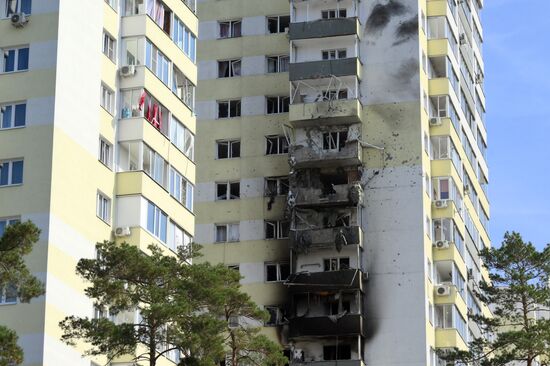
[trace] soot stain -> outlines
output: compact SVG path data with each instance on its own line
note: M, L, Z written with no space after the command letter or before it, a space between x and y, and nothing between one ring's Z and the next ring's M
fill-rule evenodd
M402 64L394 75L395 79L404 84L409 84L412 79L419 71L419 65L418 61L414 58L410 58Z
M416 15L411 18L399 24L396 30L395 35L397 40L393 44L393 46L399 45L412 39L416 38L418 33L418 18Z
M406 10L405 6L397 0L391 0L385 4L377 4L373 9L371 13L366 22L366 32L369 33L380 31L386 27L389 23L392 16L397 15L403 14Z

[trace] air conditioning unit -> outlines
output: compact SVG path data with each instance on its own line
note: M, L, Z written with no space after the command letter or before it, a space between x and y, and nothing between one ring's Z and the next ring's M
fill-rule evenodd
M450 242L446 240L438 240L434 243L434 247L435 247L438 249L448 249L450 246Z
M136 70L135 69L135 65L125 65L127 66L122 66L120 69L120 75L123 77L129 77L134 75Z
M437 296L449 296L451 292L451 288L450 285L445 284L441 284L436 286L435 287L435 292Z
M463 32L461 35L460 33L459 40L460 45L462 45L466 44L466 36Z
M429 122L431 126L440 126L442 124L441 117L432 117Z
M11 23L14 27L19 28L21 28L25 26L28 22L29 21L27 16L23 13L16 13L11 16Z
M465 195L469 195L471 193L471 189L470 185L464 185L464 193Z
M116 237L125 237L130 235L131 233L130 227L117 227L114 233Z
M478 84L482 84L484 80L483 75L481 73L477 73L475 77L475 83Z
M448 207L448 201L446 200L437 200L434 202L434 206L437 208L444 208Z
M237 316L230 316L228 320L228 326L230 329L234 329L239 327L239 317Z

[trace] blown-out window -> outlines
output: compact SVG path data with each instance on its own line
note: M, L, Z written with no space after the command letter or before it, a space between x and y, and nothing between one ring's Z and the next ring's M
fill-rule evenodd
M227 21L219 22L219 38L230 38L241 37L241 29L242 21L240 20L233 20L231 21Z

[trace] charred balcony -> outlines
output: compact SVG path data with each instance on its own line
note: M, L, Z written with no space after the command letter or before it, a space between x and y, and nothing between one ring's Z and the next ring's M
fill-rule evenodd
M310 272L300 272L291 274L285 284L291 293L313 293L321 291L334 291L357 290L363 290L363 283L366 279L365 274L359 269L349 268L351 269L342 269L334 271Z
M305 230L292 230L290 233L290 243L291 249L298 253L306 253L312 250L327 249L335 248L337 250L347 246L356 245L362 246L362 239L363 233L360 226L340 226L338 227L309 229Z
M361 185L357 183L332 185L330 189L326 190L322 188L296 188L292 190L295 200L296 207L329 206L357 206L362 204L363 192Z
M290 40L309 39L331 37L355 35L359 37L360 31L359 33L360 26L358 18L354 17L343 17L345 18L319 19L311 21L298 22L290 23L289 32L289 36Z
M306 317L302 317L290 319L289 326L289 338L293 339L303 337L326 337L341 336L358 335L365 336L365 322L364 317L360 314L346 314L338 317L338 315L330 316Z
M299 144L291 145L289 148L291 163L296 168L310 168L322 166L323 167L335 167L358 166L362 164L362 148L361 143L356 139L351 141L347 141L336 146L328 146L330 148L325 148L326 146L316 146L312 144L303 145Z
M291 360L290 365L295 366L363 366L365 365L363 361L358 359L345 359L343 360L339 359L337 360L329 360L315 361L311 361Z
M289 68L289 80L293 81L324 78L328 78L332 76L340 77L345 76L355 76L361 79L361 63L358 57L350 57L346 58L321 60L319 60L298 62L290 63Z

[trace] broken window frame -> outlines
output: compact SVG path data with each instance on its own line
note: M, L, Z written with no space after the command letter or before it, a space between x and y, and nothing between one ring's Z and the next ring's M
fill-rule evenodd
M275 239L288 239L290 230L290 221L274 220L266 220L264 223L264 236L266 240ZM272 228L273 235L268 236L268 227Z
M289 55L278 55L276 56L268 56L266 57L267 65L267 73L273 73L288 72L289 70L289 64L290 60ZM272 65L274 67L269 67Z
M330 9L322 10L321 13L321 19L329 19L346 18L347 16L347 10L348 9L345 8L341 9Z
M348 129L344 130L331 131L323 133L323 151L341 151L345 146L347 141L348 133Z
M336 90L338 89L332 89L328 90L323 90L322 92L322 96L323 100L341 100L348 99L348 90L346 89L342 89Z
M216 159L224 159L241 158L241 140L217 140L216 143ZM224 157L219 154L224 148L226 151L226 156Z
M218 78L225 78L236 77L241 76L242 68L241 59L231 59L227 60L218 60Z
M288 141L284 135L267 135L266 138L266 155L279 155L288 153Z
M288 113L290 104L290 96L266 96L266 114L275 114ZM271 109L270 107L271 104Z
M240 181L230 181L228 182L216 182L215 186L216 198L215 200L218 201L233 200L240 199ZM221 195L219 193L220 188L225 187L225 193Z
M217 243L238 242L240 239L239 227L239 223L227 223L223 224L215 224L215 242ZM220 229L222 229L226 232L222 233L224 237L222 239L218 234Z
M264 264L265 278L265 282L269 283L282 282L286 281L288 277L290 274L290 263L287 261L283 261L279 262L267 262ZM269 280L268 277L268 267L272 267L274 266L276 270L276 279L274 280ZM285 274L287 274L286 278L283 278Z
M329 258L323 258L323 271L327 272L330 271L338 271L342 270L349 269L351 268L350 263L350 257L331 257ZM328 263L328 267L327 269L327 265Z
M284 319L283 310L281 306L277 305L264 305L264 310L269 313L269 319L264 322L264 326L269 327L277 326L282 324ZM271 320L274 319L273 321Z
M217 119L223 119L239 117L241 116L241 101L239 98L234 100L225 100L217 102ZM221 113L221 108L226 108L226 113Z
M351 345L349 344L338 344L336 345L323 345L323 361L347 360L351 359ZM342 349L343 347L349 348L349 358L347 357L343 358L337 356L343 354ZM334 354L334 358L328 356L331 355ZM345 353L346 355L348 354L347 349ZM329 350L331 351L333 352L329 352Z
M218 24L218 38L221 39L237 38L242 36L242 19L237 19L233 20L219 21ZM226 34L222 29L225 27L227 27Z
M266 28L267 34L273 34L286 33L288 28L290 24L290 15L281 15L277 16L270 16L266 17ZM276 21L276 31L272 31L271 27L270 26L270 21Z
M322 50L321 52L322 56L322 60L332 60L343 59L347 58L347 50L348 49L345 48L341 49L332 49Z
M289 191L289 179L287 175L282 177L266 177L264 183L264 196L269 197L275 195L287 195ZM275 186L274 188L270 188L270 184Z

